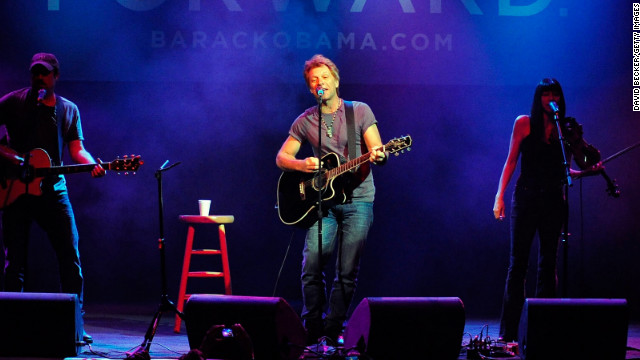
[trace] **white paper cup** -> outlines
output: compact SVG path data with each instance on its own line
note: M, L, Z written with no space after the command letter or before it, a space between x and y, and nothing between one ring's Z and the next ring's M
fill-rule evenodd
M211 200L198 200L199 206L199 210L200 216L208 216L209 214L211 202Z

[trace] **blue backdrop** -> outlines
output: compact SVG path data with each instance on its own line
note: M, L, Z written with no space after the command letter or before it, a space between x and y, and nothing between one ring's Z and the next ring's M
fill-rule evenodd
M0 93L29 85L28 63L34 52L55 52L61 63L61 78L56 91L79 105L88 149L106 162L122 154L141 154L145 163L135 176L111 175L92 181L87 173L67 176L80 230L82 259L85 269L87 311L92 304L126 302L154 304L160 295L158 191L154 172L167 160L182 164L163 175L168 282L171 299L176 299L187 227L178 221L179 214L196 214L198 198L211 198L213 213L235 215L236 222L227 227L234 294L282 297L295 305L300 299L299 277L303 232L280 224L275 208L278 175L275 156L295 116L315 103L304 84L301 65L314 54L321 53L333 59L341 70L341 96L369 103L377 117L383 140L410 133L415 143L411 151L374 170L377 188L375 219L363 261L358 298L373 296L460 296L470 316L498 316L508 257L508 222L496 223L491 211L515 116L529 112L535 86L542 77L556 77L564 87L568 113L584 125L585 137L607 157L640 140L639 114L632 111L632 4L624 2L556 0L429 0L366 1L120 0L77 2L53 0L0 2ZM632 150L606 164L608 173L618 181L623 195L617 200L606 195L604 180L598 176L577 181L570 191L569 297L628 298L634 317L640 317L640 227L639 150ZM55 272L44 270L56 263L45 237L36 229L32 240L31 291L55 290ZM213 280L193 281L190 292L222 292L222 283Z

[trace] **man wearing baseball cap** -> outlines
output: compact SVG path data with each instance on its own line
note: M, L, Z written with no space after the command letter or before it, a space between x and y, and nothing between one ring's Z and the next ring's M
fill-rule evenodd
M49 156L52 166L61 166L65 145L73 162L80 164L96 164L91 173L91 177L102 177L106 172L83 146L83 135L78 107L73 102L54 93L55 86L60 76L60 65L55 55L48 53L37 53L32 57L29 69L31 74L31 86L11 92L0 98L0 124L6 127L5 143L9 150L0 152L9 163L22 174L36 158L34 149L44 149ZM3 240L6 257L4 271L4 291L23 291L26 275L28 241L29 229L32 222L37 223L47 234L57 257L62 293L77 293L81 308L83 301L83 278L78 246L79 238L73 211L68 195L64 175L48 175L41 179L22 176L19 183L22 189L41 187L42 195L29 191L20 194L13 200L0 199L2 214ZM84 332L83 340L88 344L94 340ZM5 154L12 154L11 150L18 154L8 158Z
M31 63L30 70L32 70L35 66L40 65L44 67L49 71L53 71L57 74L59 71L59 63L55 55L47 53L38 53L33 56Z

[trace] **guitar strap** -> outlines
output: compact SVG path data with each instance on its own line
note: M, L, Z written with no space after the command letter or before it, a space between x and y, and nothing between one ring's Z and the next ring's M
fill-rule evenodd
M355 122L353 105L352 101L344 101L347 127L348 139L349 156L349 160L352 160L358 157L358 150L355 143Z

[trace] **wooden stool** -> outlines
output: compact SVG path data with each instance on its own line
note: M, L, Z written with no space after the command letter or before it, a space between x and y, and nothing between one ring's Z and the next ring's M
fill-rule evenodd
M217 215L210 216L188 215L180 215L179 220L189 225L186 243L177 307L178 311L182 312L184 307L185 301L192 295L186 293L188 278L224 278L225 294L232 295L231 280L227 251L226 234L224 224L234 223L234 216L230 215ZM193 242L195 230L195 224L218 224L218 229L220 246L220 250L206 249L193 249ZM220 255L222 260L222 272L206 271L189 271L191 256L191 255ZM174 333L180 333L181 319L177 314L175 320Z

